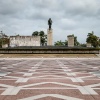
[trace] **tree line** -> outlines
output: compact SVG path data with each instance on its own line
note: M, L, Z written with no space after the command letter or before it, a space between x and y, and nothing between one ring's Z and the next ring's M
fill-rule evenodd
M91 44L92 47L100 47L100 38L94 34L93 30L90 34L89 32L86 39L86 42ZM72 35L74 36L74 46L86 47L87 46L86 43L79 43L79 41L78 41L76 36ZM68 41L66 39L64 42L60 40L60 41L55 42L54 45L57 46L66 46L67 45L68 47Z
M90 34L89 32L86 39L86 42L91 44L92 47L100 47L100 38L94 34L93 30ZM45 31L38 31L40 32L36 31L32 33L32 36L40 36L41 44L41 46L43 46L47 45L47 35L43 32ZM68 41L67 40L63 41L59 40L59 41L54 42L54 46L68 46ZM79 41L78 41L76 36L73 35L71 36L74 36L74 46L86 47L86 43L79 43ZM1 46L8 43L9 45L9 38L0 38L0 47L3 47ZM16 36L17 36L17 35L16 34ZM19 35L18 34L18 36L19 36Z
M90 43L92 47L99 47L100 45L100 41L99 37L95 35L93 31L90 33L88 33L86 40L87 43ZM40 36L41 38L41 45L43 45L47 44L47 35L43 32L45 31L39 31L41 32L36 31L32 33L32 36ZM78 41L76 36L73 35L75 34L71 35L74 37L74 46L86 47L87 46L86 43L81 43ZM59 41L54 42L54 46L68 46L68 41L67 40L63 41L59 40Z

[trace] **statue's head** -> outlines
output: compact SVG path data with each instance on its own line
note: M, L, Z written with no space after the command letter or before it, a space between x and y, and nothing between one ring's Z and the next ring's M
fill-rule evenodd
M48 19L51 20L51 18Z

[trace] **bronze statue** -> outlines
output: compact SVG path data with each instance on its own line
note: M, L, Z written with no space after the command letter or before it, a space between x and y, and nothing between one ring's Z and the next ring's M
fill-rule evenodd
M52 21L50 17L48 21L49 29L50 30L51 29Z

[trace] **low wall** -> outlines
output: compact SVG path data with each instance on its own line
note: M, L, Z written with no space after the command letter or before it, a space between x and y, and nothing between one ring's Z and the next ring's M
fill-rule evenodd
M23 47L25 48L22 47L18 48L20 47L16 48L10 48L2 49L4 48L0 49L0 54L99 54L99 49L91 48L80 48L70 47L72 48L66 47L53 47L47 46L45 47Z

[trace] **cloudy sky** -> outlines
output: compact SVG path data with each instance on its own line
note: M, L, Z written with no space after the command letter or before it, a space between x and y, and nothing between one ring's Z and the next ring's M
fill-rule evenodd
M47 22L49 18L52 18L53 22L52 29L53 27L53 38L54 42L60 40L64 41L65 40L67 39L67 35L69 35L73 34L76 36L77 36L79 42L84 43L85 43L86 39L88 33L94 31L95 35L100 36L100 0L0 0L0 30L3 30L4 33L10 36L11 35L19 34L22 35L30 35L35 31L39 31L43 30L46 34L47 32L48 26Z

